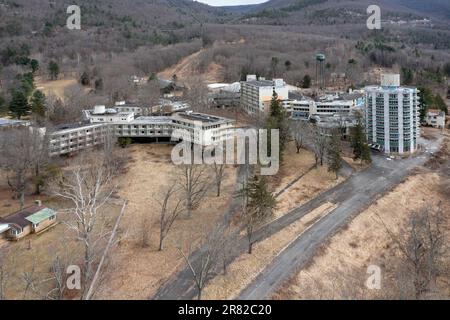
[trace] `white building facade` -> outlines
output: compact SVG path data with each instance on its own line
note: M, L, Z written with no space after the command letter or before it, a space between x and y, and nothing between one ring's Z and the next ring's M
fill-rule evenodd
M425 120L426 124L433 127L443 129L445 126L445 121L446 116L444 111L436 110L429 110L426 115Z
M345 94L341 95L329 95L315 101L313 99L304 97L303 99L286 100L282 102L282 104L289 116L294 119L308 119L312 116L327 117L338 115L343 116L349 116L356 110L362 110L364 105L364 99L359 98L363 95L349 94Z
M277 93L279 100L287 100L289 95L289 88L282 79L265 80L264 78L258 78L254 75L247 75L246 81L241 82L241 105L247 113L252 114L259 112L269 112L270 102L273 96L274 91Z
M407 153L411 153L417 150L417 140L420 136L419 115L419 101L417 88L404 87L400 86L400 75L396 74L390 74L386 75L382 75L381 86L369 86L365 88L366 98L365 118L366 120L366 132L369 143L375 143L381 145L387 154L394 153L402 154Z
M97 106L92 110L85 110L84 114L87 121L72 125L62 126L50 135L50 156L68 154L99 145L103 144L109 136L121 138L126 137L137 139L142 138L149 138L157 142L174 142L181 140L205 146L212 145L228 140L234 136L234 120L221 117L187 111L175 113L170 116L145 116L135 117L134 112L120 112L113 108L108 109L102 106Z

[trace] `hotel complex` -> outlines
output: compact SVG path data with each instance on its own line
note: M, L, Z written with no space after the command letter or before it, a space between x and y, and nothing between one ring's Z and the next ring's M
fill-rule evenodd
M67 154L95 146L103 144L109 135L116 137L145 138L157 142L175 142L182 140L201 145L212 145L233 137L234 120L189 111L174 113L169 116L135 116L134 112L119 111L115 108L107 108L103 106L97 106L92 110L84 111L85 122L59 127L57 131L50 135L50 154L53 156Z
M278 95L280 100L289 117L295 120L311 120L320 127L345 129L347 133L355 124L358 114L364 113L365 117L366 132L369 144L380 146L385 153L411 153L417 150L417 141L420 135L419 118L419 101L417 88L400 86L400 76L396 74L382 75L380 86L368 86L358 91L327 93L314 99L303 96L294 86L294 90L281 79L267 80L251 75L247 75L247 81L241 82L241 107L249 113L266 112L270 111L270 103L274 90ZM217 144L233 137L235 121L227 118L192 112L189 105L183 102L161 99L158 105L152 108L143 108L137 105L118 101L113 107L95 106L92 110L83 110L83 120L77 123L59 126L50 135L50 155L55 156L68 154L103 144L108 137L140 139L146 139L154 142L175 143L181 140L205 146ZM430 125L442 128L445 124L445 115L429 112L425 121ZM16 122L6 119L0 119L0 128L6 129L17 126L29 125L29 122ZM232 87L239 87L237 82Z
M366 131L369 143L373 143L381 145L386 154L397 153L401 154L414 152L417 148L417 140L420 135L419 120L419 101L417 88L404 87L400 86L400 75L396 74L382 75L381 86L369 86L365 88L366 96L366 106L365 110L366 122Z

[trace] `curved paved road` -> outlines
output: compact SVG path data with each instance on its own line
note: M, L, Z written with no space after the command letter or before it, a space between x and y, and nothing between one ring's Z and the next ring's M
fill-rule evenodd
M375 156L373 165L362 173L355 175L342 184L333 192L329 196L328 200L338 205L338 207L319 220L305 231L271 262L239 296L238 299L265 299L270 298L270 294L274 292L292 272L304 266L313 256L318 247L356 215L371 204L378 198L402 182L411 172L414 168L425 163L428 157L422 155L417 157L401 160L389 160L380 156ZM433 152L437 150L441 140L430 143L428 147Z

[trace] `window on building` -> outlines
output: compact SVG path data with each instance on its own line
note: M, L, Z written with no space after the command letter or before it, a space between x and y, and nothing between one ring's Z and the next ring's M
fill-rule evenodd
M11 232L12 235L18 235L22 233L22 229L12 229Z

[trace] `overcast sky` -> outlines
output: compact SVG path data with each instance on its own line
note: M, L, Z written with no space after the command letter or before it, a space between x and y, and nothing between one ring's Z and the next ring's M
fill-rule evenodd
M252 4L256 4L266 2L269 0L195 0L199 2L205 3L212 6L226 6L239 5Z

